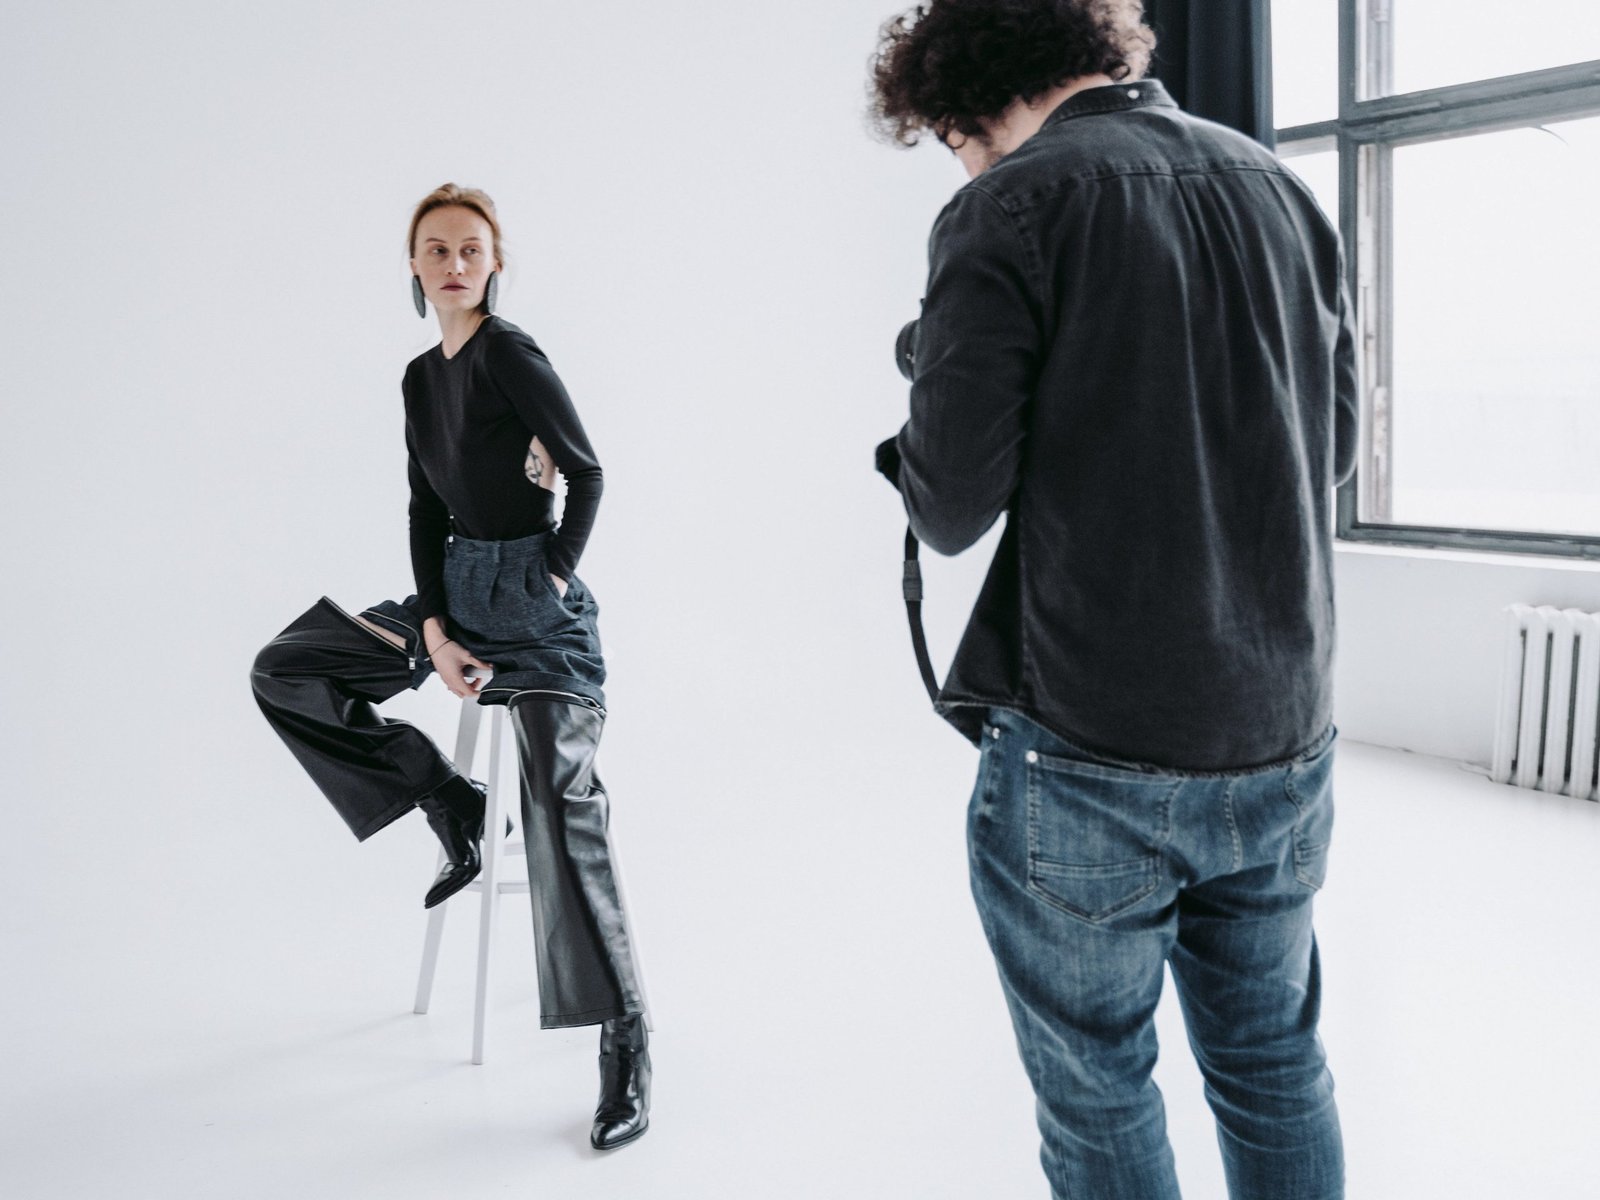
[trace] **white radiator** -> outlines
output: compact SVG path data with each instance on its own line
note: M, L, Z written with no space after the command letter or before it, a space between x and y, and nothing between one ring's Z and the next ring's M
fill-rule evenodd
M1498 782L1593 800L1600 799L1596 776L1597 744L1600 740L1600 614L1515 603L1506 609L1507 622L1491 778Z

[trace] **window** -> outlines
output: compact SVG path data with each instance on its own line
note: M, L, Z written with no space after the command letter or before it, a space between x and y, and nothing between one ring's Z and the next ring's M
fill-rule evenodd
M1337 533L1345 539L1600 558L1600 180L1600 1L1548 0L1530 9L1494 0L1275 0L1272 13L1277 150L1306 181L1344 236L1362 350L1361 450L1355 477L1339 492Z

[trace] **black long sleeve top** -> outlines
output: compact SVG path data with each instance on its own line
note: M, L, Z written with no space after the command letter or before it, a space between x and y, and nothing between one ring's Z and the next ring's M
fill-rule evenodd
M443 567L445 541L452 529L464 537L499 540L512 539L554 529L554 493L537 482L530 444L536 437L566 480L567 493L559 527L549 543L547 558L551 573L570 581L592 528L603 488L602 470L568 394L544 353L529 334L497 314L488 315L452 358L438 344L408 363L402 382L408 456L410 549L421 619L446 614Z
M936 709L976 743L987 706L1014 708L1088 750L1182 769L1227 770L1279 761L1308 746L1329 724L1335 631L1331 523L1333 492L1355 469L1358 396L1352 319L1338 235L1305 186L1264 147L1225 127L1183 114L1155 79L1079 91L1060 105L1034 136L957 192L932 229L926 298L916 338L910 419L878 461L899 482L913 531L936 552L960 553L1006 512L1007 525Z

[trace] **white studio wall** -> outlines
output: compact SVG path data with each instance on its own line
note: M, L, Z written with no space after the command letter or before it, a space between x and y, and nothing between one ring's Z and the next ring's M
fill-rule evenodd
M421 926L418 890L437 851L420 819L402 821L359 849L256 710L247 679L255 651L324 593L351 610L411 591L400 380L405 363L439 338L411 309L403 239L414 202L445 180L485 188L498 204L512 260L497 307L541 341L574 398L606 472L605 499L581 571L600 602L611 711L601 757L658 1030L719 1045L695 1064L714 1081L737 1072L774 1025L801 1031L785 1048L797 1077L838 1055L825 1031L903 991L927 951L967 978L990 967L965 891L959 817L971 779L972 751L926 709L899 601L901 506L872 468L872 448L904 420L906 390L891 361L894 334L918 310L930 221L964 177L942 148L900 154L864 130L866 63L888 5L847 0L759 10L733 3L281 5L261 10L164 0L132 8L79 3L9 9L0 49L0 91L8 114L0 215L10 248L0 306L10 436L0 485L9 562L4 592L6 797L30 830L0 849L0 867L20 898L0 919L12 981L1 1051L12 1079L56 1078L58 1088L2 1098L71 1123L87 1086L111 1115L160 1087L181 1098L209 1077L247 1069L229 1048L260 1038L250 1063L271 1064L293 1028L407 1009ZM981 551L929 570L941 604L929 630L947 648L983 573ZM433 680L384 707L448 743L457 703ZM908 809L941 825L938 861L886 854ZM814 988L784 982L806 953L838 963L838 976ZM854 1063L840 1062L794 1102L826 1105ZM1008 1035L997 989L988 1042L1005 1053Z
M1600 611L1600 570L1592 561L1540 559L1533 556L1343 544L1334 555L1339 644L1336 653L1336 722L1346 738L1455 760L1487 768L1493 751L1495 713L1503 654L1504 608L1517 602Z
M612 675L619 783L631 738L654 776L701 775L713 746L722 774L840 732L841 693L901 731L885 743L961 755L959 742L925 715L898 620L898 500L871 468L871 448L903 419L904 388L891 363L892 338L921 296L927 226L962 176L943 150L897 154L863 131L865 66L883 6L844 0L752 16L741 5L483 5L277 6L269 14L174 2L125 11L73 4L12 14L4 84L10 109L29 116L11 131L2 211L16 241L1 321L13 350L7 390L16 430L5 476L5 520L20 563L4 599L10 627L30 631L14 648L10 735L32 752L21 785L38 787L70 755L90 797L182 763L208 777L167 784L166 812L215 814L214 781L226 778L234 812L293 822L284 794L306 805L305 781L256 713L245 678L255 649L324 592L352 609L411 591L399 382L404 363L439 339L410 309L403 241L411 205L444 180L484 187L497 200L513 259L498 308L541 340L576 400L608 476L605 503L582 570L601 602ZM92 731L18 682L68 678L118 714Z

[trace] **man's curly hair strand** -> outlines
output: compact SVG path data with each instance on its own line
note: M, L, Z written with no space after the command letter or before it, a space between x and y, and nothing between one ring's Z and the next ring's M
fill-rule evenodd
M998 118L1017 98L1028 102L1073 78L1104 73L1115 80L1143 77L1155 45L1155 34L1144 24L1142 0L930 0L884 22L871 64L873 123L885 139L904 146L916 145L924 131L943 139L952 131L979 138L984 132L980 121Z

